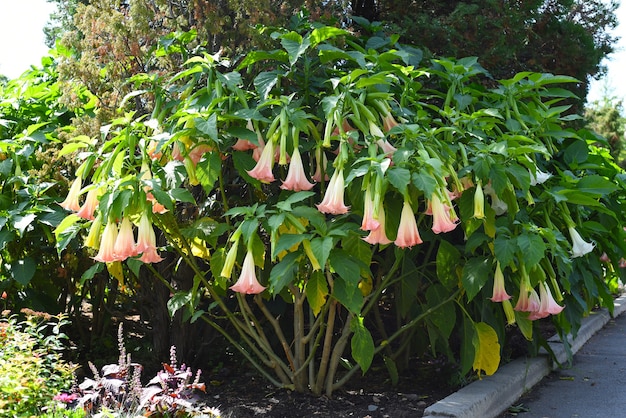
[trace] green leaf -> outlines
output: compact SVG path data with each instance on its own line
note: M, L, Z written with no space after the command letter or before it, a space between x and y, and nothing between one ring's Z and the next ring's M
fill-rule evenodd
M576 183L576 190L583 193L598 197L606 195L611 193L617 190L618 186L613 182L601 176L597 175L586 175Z
M258 73L254 80L254 85L258 93L262 100L264 100L268 98L271 91L277 83L279 79L283 72L276 70Z
M331 266L347 284L357 287L361 277L359 264L354 261L351 255L344 251L340 250L335 250L330 254L329 261Z
M315 316L319 314L326 301L329 291L326 279L322 270L318 270L312 272L312 273L306 284L306 294L308 302Z
M176 188L169 191L168 194L171 198L172 200L187 203L191 203L195 204L196 203L194 198L190 191L186 189L182 188Z
M408 169L402 168L394 167L387 171L387 177L392 186L393 186L403 195L407 194L407 189L409 184L411 180L411 173Z
M206 135L211 139L217 142L219 142L217 126L217 113L212 113L207 119L199 118L194 119L196 129Z
M384 363L389 373L392 385L392 386L396 386L398 384L399 380L399 375L396 363L395 362L392 358L385 355L384 354L383 359Z
M206 158L201 160L196 166L196 175L198 180L207 194L211 193L213 191L215 183L219 178L221 167L221 159L219 153L213 152L205 155Z
M428 318L431 323L438 329L446 340L448 340L454 328L456 321L456 315L455 308L452 302L448 302L433 311ZM443 286L438 284L430 285L426 292L426 298L429 308L432 308L438 305L444 301L449 297L449 294Z
M498 341L498 337L494 329L484 322L474 323L475 332L473 340L475 355L473 365L473 369L478 373L479 378L482 370L487 375L493 375L498 369L500 361L500 345Z
M72 239L77 235L81 228L80 222L81 218L74 214L70 214L60 223L54 231L57 250L60 254L67 246Z
M517 245L523 255L523 260L527 268L530 269L539 263L544 257L546 246L541 236L524 231L522 234L517 237Z
M465 375L472 367L475 356L475 351L473 343L475 332L472 320L463 315L463 325L461 339L460 365L461 367L460 374Z
M35 214L28 214L23 216L21 215L17 215L13 217L13 224L14 228L18 231L20 236L23 236L24 232L29 225L35 220L36 216Z
M289 253L277 264L271 269L269 281L271 288L271 293L275 295L281 292L283 288L293 281L295 277L295 272L299 258L302 254L294 252L295 253Z
M532 341L533 337L533 321L529 320L528 317L529 313L525 312L514 311L516 323L524 336L528 341Z
M192 291L179 291L170 298L167 303L167 307L170 317L173 317L176 312L186 304L190 302L192 298Z
M309 37L302 38L302 36L297 33L292 31L286 34L281 37L281 44L287 52L289 57L289 61L292 66L296 63L300 56L308 49L311 44Z
M585 141L581 140L577 140L567 147L564 152L564 157L565 161L569 164L574 164L572 163L580 164L586 161L588 158L589 149Z
M332 295L345 307L352 313L357 314L360 312L363 301L363 296L358 286L343 279L344 278L340 276L335 279L333 291Z
M452 244L445 240L440 241L438 252L436 256L436 270L438 279L443 284L446 289L450 290L458 286L459 276L458 278L457 268L460 264L460 253Z
M487 257L475 257L468 260L463 268L462 279L462 284L466 291L467 297L469 302L475 297L492 275L491 266Z
M311 240L311 248L314 255L317 260L322 268L324 269L330 253L333 248L333 239L330 237L316 237Z
M24 286L28 285L34 276L36 269L37 263L33 258L27 257L21 260L17 260L11 263L11 274L14 280Z
M284 251L290 252L291 248L298 245L305 239L309 238L309 235L305 234L291 234L285 233L280 236L276 245L273 252L272 257L274 257Z
M352 356L360 367L363 374L368 370L372 362L374 354L374 348L375 348L373 339L369 331L364 325L364 318L361 316L356 316L352 318L350 326L353 335L351 341Z
M103 263L99 263L99 262L94 264L88 269L83 273L80 279L80 284L83 285L86 281L90 280L98 273L102 272L105 266L105 264Z
M420 173L412 173L412 177L411 180L413 184L417 189L423 191L424 195L430 198L435 191L437 187L437 182L435 178L425 170L420 170Z
M348 31L338 28L331 26L324 26L319 28L314 29L309 36L310 42L313 47L322 42L328 39L338 37L336 36L351 35Z

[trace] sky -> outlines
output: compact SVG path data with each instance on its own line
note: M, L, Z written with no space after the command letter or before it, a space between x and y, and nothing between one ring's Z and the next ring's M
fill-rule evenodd
M47 54L48 48L44 45L45 37L42 30L50 14L54 11L55 5L49 3L45 0L0 0L0 73L10 78L14 78L29 69L31 65L40 65L41 58ZM599 81L592 80L590 85L589 102L599 100L606 96L613 96L626 102L626 83L623 78L626 73L626 0L623 0L617 12L618 19L621 23L616 30L614 34L622 38L615 47L616 51L604 62L608 68L607 76Z

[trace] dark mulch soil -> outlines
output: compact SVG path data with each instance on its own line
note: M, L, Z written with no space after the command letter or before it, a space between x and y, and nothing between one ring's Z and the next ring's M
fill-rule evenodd
M426 408L459 389L455 371L445 358L436 359L413 359L406 370L402 373L396 385L392 385L387 371L384 366L374 367L364 376L353 377L344 388L335 391L331 399L325 396L319 397L276 388L261 377L243 366L225 367L209 376L205 376L207 383L206 403L210 406L218 408L224 418L235 418L260 417L264 418L321 417L357 417L361 418L406 417L422 417ZM512 335L509 335L507 349L510 360L528 354L528 343L515 329L511 327ZM545 339L554 334L554 328L548 320L540 328L540 332Z
M421 417L426 407L447 396L456 389L447 379L451 376L443 362L433 361L411 365L412 372L404 373L395 387L389 380L389 376L384 369L372 370L363 377L353 378L345 388L335 391L331 399L325 396L319 397L276 388L251 372L243 373L226 372L221 383L215 382L207 388L207 405L219 408L223 417L233 418L246 417L286 417L359 417L363 418L390 417Z

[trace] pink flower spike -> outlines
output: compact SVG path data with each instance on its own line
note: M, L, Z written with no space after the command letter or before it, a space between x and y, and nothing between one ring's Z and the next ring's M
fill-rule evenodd
M381 199L379 204L378 215L378 220L380 224L377 228L371 230L367 237L364 237L363 240L368 243L373 245L378 244L383 245L390 244L392 241L388 239L386 235L385 226L385 214L382 199Z
M323 213L339 215L347 213L349 209L344 203L344 184L343 169L336 169L330 180L324 197L321 203L317 205L318 210Z
M367 231L371 231L376 229L380 226L380 222L374 218L374 204L373 200L371 196L370 185L368 185L365 192L364 201L364 211L362 223L361 230Z
M88 191L85 202L81 208L77 211L76 215L84 219L89 220L95 220L94 214L96 210L99 203L98 199L99 195L98 189L95 188Z
M401 248L411 247L423 243L418 230L414 213L409 201L405 199L403 206L396 240L394 241L395 245Z
M111 262L118 261L114 251L115 244L117 240L118 234L117 226L114 222L108 221L106 225L102 234L102 238L98 254L93 258L97 261L102 262Z
M250 176L264 183L269 183L275 180L272 171L274 160L274 145L273 141L269 141L265 146L255 167L251 170L247 171Z
M493 295L490 299L493 302L502 302L511 298L511 296L507 294L505 287L504 278L502 270L499 262L497 262L496 267L494 278Z
M457 225L457 222L454 222L451 218L450 210L448 206L442 203L439 197L436 193L433 193L431 199L431 208L433 216L433 222L432 231L436 234L449 232L455 229Z
M69 190L66 198L63 202L59 203L60 206L67 210L71 211L76 212L80 210L79 200L80 190L81 192L82 179L79 175L73 182Z
M138 254L137 250L137 246L135 242L133 228L131 223L127 216L122 219L122 220L114 247L114 253L118 261L122 261L130 257L132 257Z
M301 191L308 191L315 186L307 180L300 153L298 148L296 147L293 152L290 163L287 177L281 186L281 189L287 190L291 190L296 192Z
M239 278L237 281L230 289L236 292L247 294L257 294L263 292L266 288L259 283L256 277L254 261L252 252L249 249L244 259L241 273Z
M136 249L138 253L143 253L139 260L145 263L156 263L162 261L162 258L158 255L156 247L156 236L151 222L149 218L148 212L144 212L141 216L138 228L138 236Z

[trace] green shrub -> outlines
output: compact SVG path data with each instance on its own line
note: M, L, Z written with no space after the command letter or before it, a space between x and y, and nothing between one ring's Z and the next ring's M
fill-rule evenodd
M73 366L62 359L63 342L67 337L59 330L66 322L62 316L52 316L25 310L26 320L19 322L17 315L0 319L0 385L0 417L16 417L39 416L53 400L54 396L60 392L69 389L73 381Z

